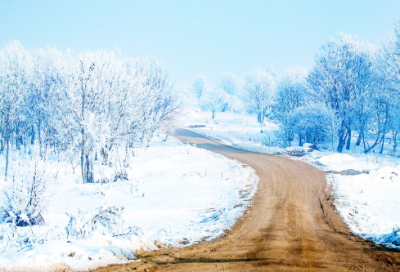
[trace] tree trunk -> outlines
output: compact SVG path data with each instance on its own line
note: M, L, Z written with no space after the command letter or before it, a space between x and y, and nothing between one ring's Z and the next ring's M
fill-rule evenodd
M90 159L89 156L89 154L84 154L82 151L81 156L81 167L82 177L83 183L93 183L93 164Z
M257 114L257 121L258 123L262 123L261 117L262 115L259 111Z
M39 118L38 125L38 129L37 133L38 131L37 139L39 146L40 157L43 158L44 154L42 143L41 126L41 122Z
M382 143L380 151L380 154L384 153L383 152L384 145L386 133L387 133L387 126L389 118L389 109L387 104L384 105L386 105L385 112L385 120L383 130Z
M5 178L7 178L8 171L9 159L9 155L10 141L8 135L6 138L6 158L5 173Z
M383 134L382 139L381 148L379 153L382 154L383 152L384 145L385 139L385 134Z
M32 132L30 133L32 133L31 138L31 145L33 145L35 140L35 130L33 124L31 128Z
M379 139L381 139L381 132L378 132L378 135L373 145L369 147L370 146L366 147L365 140L366 139L363 139L364 145L364 153L366 153L366 154L370 152L368 151L371 151L374 147L380 143Z
M129 165L129 156L128 151L128 147L126 144L125 149L125 157L123 161L123 165L124 167L128 167Z
M342 121L342 124L340 129L339 130L339 141L338 145L337 150L339 153L342 153L344 147L346 142L347 134L346 132L345 134L344 121Z
M362 134L363 134L361 130L360 132L357 139L356 146L360 146L362 138Z
M16 132L15 130L15 139L14 137L15 142L15 146L16 150L19 150L20 149L20 145L19 130L19 125L18 122L15 128Z
M7 178L8 173L9 159L9 155L10 143L11 139L10 134L11 129L10 128L10 118L9 114L10 110L10 107L8 107L8 112L5 119L5 138L6 144L5 142L6 148L6 157L5 174L5 178Z
M87 183L85 167L86 166L85 159L85 131L83 127L81 127L81 135L82 139L81 152L81 173L82 175L83 183ZM82 77L81 82L81 100L82 98L81 105L81 121L84 121L85 113L85 109L86 95L84 86L83 81L83 75L84 71L83 67L83 63L81 62Z
M292 141L291 137L291 133L289 132L287 132L287 140L289 148L291 145L291 139Z
M108 153L104 147L103 147L100 152L100 153L102 157L102 165L107 165L108 163Z
M351 144L351 129L348 129L348 133L347 133L348 135L346 147L347 150L350 150Z
M85 177L86 176L85 167L86 164L84 150L84 145L82 144L83 145L81 151L81 171L82 179L83 183L87 183L87 181Z
M397 139L396 141L397 135L397 131L395 134L393 131L393 154L394 156L397 150Z
M85 155L84 170L84 183L93 183L93 165L90 160L89 157L89 155Z

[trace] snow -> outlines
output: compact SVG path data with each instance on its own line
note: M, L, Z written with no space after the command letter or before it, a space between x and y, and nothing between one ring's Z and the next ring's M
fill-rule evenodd
M377 243L392 247L400 248L400 158L386 155L370 154L364 154L355 146L348 154L314 150L310 152L308 145L279 148L273 133L278 130L278 126L267 121L262 128L257 122L255 115L224 112L216 114L215 120L211 120L211 113L202 111L195 106L187 107L185 114L187 129L234 147L262 153L285 155L292 159L299 159L312 164L324 171L331 171L338 172L350 169L358 171L358 175L343 175L335 173L327 173L328 182L332 185L335 198L335 205L339 214L352 232L365 238L371 239ZM291 151L303 151L305 156L290 156Z
M70 164L53 161L52 168L58 171L58 179L49 190L52 197L50 208L43 215L47 225L17 228L20 239L31 236L46 238L30 247L8 247L4 239L0 241L0 267L10 270L40 270L44 271L65 270L87 270L106 265L133 261L137 258L135 254L141 250L152 250L167 246L180 247L215 238L231 227L243 213L249 204L257 183L257 177L254 170L239 163L202 149L180 143L172 138L165 142L160 137L148 148L135 150L135 156L131 156L127 170L129 179L105 184L81 184L78 166L74 175ZM311 152L309 145L280 148L275 137L278 126L267 121L261 128L254 115L233 113L217 113L214 120L209 113L192 106L185 109L183 122L186 128L233 147L269 154L279 154L316 165L325 171L341 171L351 169L361 172L356 175L327 174L328 182L333 186L337 211L353 233L389 246L400 248L400 201L398 197L400 192L400 158L383 155L363 155L355 149L346 154L315 150ZM67 237L65 228L70 220L67 214L81 214L87 219L98 213L100 207L125 207L122 215L124 223L111 231L100 228L84 238ZM100 171L104 177L111 177L115 174L111 168L105 167ZM11 156L14 161L19 160L23 163L24 156L15 152ZM11 233L3 223L0 227L0 236ZM247 190L251 194L241 195L240 190ZM0 166L4 167L4 158L0 158Z
M321 154L318 154L322 157L315 160L319 162L319 163L328 167L327 170L341 171L345 170L350 169L356 170L361 172L366 170L371 169L378 166L374 162L370 161L368 156L357 157L347 154L342 153L342 154L339 153L328 155L323 154L329 152L325 152Z
M20 270L53 270L57 267L66 267L70 270L86 270L110 264L125 263L136 258L134 253L140 250L151 250L166 246L182 247L218 237L231 227L247 208L254 192L258 179L254 170L237 162L205 150L181 143L171 137L166 143L159 139L146 149L137 149L134 156L130 157L129 166L127 172L129 179L105 184L81 184L78 167L73 175L71 164L54 163L52 167L58 167L58 181L50 187L51 200L49 209L43 215L47 225L30 227L18 227L19 236L30 235L32 231L36 236L46 237L45 241L26 248L10 248L0 239L0 268ZM77 214L80 209L87 220L99 211L99 207L124 206L123 217L124 223L119 231L107 232L102 228L81 239L66 236L65 228L70 220L67 214ZM0 234L6 235L10 230L3 225ZM4 166L5 161L1 157L0 165ZM247 190L249 194L243 194L240 190Z
M243 114L227 112L218 112L213 120L211 117L211 112L207 111L203 111L197 107L193 106L189 106L185 110L183 114L185 117L182 121L186 128L207 137L218 141L224 144L238 148L252 151L271 154L282 150L274 145L274 131L278 129L277 125L268 122L263 126L257 123L256 116L248 114ZM263 133L259 132L263 129Z
M328 179L333 187L336 199L335 204L337 210L352 232L365 238L371 239L376 242L387 246L400 248L400 233L396 232L396 228L400 223L400 201L399 197L400 189L400 163L398 159L392 166L386 166L380 162L375 163L371 162L366 162L364 158L354 158L349 166L346 161L343 162L342 169L365 169L369 170L369 174L366 173L353 176L340 175L336 174L329 174ZM338 162L333 162L331 167L337 169ZM325 161L325 165L324 169L329 169L331 165Z

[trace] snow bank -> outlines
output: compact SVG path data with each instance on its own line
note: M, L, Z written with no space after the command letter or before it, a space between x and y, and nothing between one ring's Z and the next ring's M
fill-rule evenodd
M364 173L358 175L350 176L335 174L328 174L328 180L332 185L334 190L334 194L336 198L335 203L338 212L353 233L372 240L380 244L384 244L387 246L400 248L400 234L397 227L400 223L400 165L390 166L383 166L377 163L373 169L369 168L369 174ZM362 159L355 159L349 167L356 166L353 168L365 169L366 165ZM327 164L324 168L328 168L331 165ZM345 163L342 168L347 168ZM338 165L335 162L334 166Z

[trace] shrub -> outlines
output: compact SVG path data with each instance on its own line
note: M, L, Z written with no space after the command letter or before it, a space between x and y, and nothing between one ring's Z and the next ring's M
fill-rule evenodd
M46 171L46 166L44 162L36 160L32 163L21 165L14 165L12 177L13 178L5 180L6 184L2 190L3 196L3 202L0 208L3 222L8 223L13 223L20 227L45 224L42 214L48 206L50 198L47 191L51 182L55 176Z
M103 227L103 232L107 231L113 235L117 235L123 229L124 221L122 217L123 207L109 206L111 207L100 207L98 213L89 219L87 219L84 213L79 209L78 214L66 214L70 217L69 222L66 228L66 232L68 237L84 238L95 231L101 226Z

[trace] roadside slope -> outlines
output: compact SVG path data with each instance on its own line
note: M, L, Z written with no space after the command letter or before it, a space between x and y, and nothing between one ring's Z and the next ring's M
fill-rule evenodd
M300 161L294 161L284 157L273 156L248 152L223 145L186 130L181 130L174 136L181 140L237 160L254 168L259 176L258 188L253 199L252 206L225 236L210 242L206 242L181 249L166 249L150 252L143 252L139 257L142 261L122 266L112 266L101 268L95 271L259 271L348 271L352 270L367 271L400 271L400 253L370 243L349 233L345 225L333 209L331 196L327 187L324 173L315 167Z

